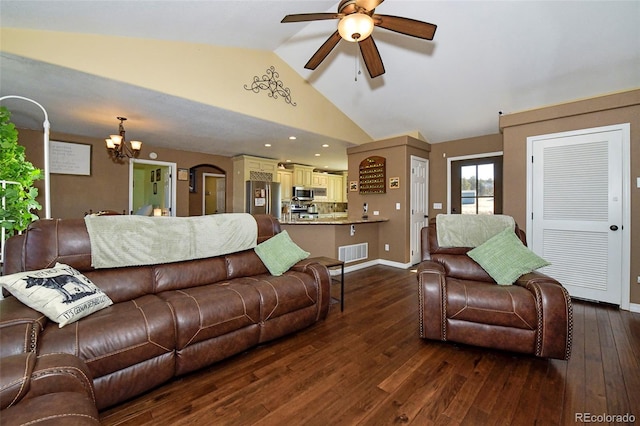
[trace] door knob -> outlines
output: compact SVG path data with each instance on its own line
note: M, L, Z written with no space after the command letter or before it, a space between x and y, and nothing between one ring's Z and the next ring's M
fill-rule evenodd
M616 225L611 225L610 228L610 230L614 231L618 230L618 226Z

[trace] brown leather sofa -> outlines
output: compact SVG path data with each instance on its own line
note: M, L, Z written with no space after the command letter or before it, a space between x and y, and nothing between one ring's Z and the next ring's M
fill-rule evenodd
M422 261L418 267L420 317L419 322L421 338L447 341L535 355L541 357L568 359L571 352L572 322L572 309L571 300L565 288L557 281L541 273L535 271L522 276L511 286L498 285L476 262L465 254L472 248L459 247L443 248L438 245L437 225L432 221L421 233ZM516 226L516 233L525 245L527 236Z
M14 368L10 356L33 357L36 361L57 354L72 354L78 363L74 371L83 370L86 377L92 378L92 387L83 394L77 385L70 388L81 399L95 396L95 407L100 410L131 398L168 381L173 377L197 370L262 343L302 329L326 317L330 300L330 276L325 266L307 261L300 262L281 276L271 276L253 249L216 257L165 264L107 269L92 269L89 236L83 219L36 220L22 236L11 237L7 244L3 274L53 267L56 262L68 264L84 274L113 300L113 305L62 328L10 296L0 301L1 387L3 423L17 412L24 412L32 395L23 395L5 407L5 373ZM259 243L280 232L280 223L269 215L256 215ZM70 363L68 356L62 362Z

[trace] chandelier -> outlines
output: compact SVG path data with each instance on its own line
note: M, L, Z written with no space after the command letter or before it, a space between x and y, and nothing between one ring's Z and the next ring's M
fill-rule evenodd
M125 117L115 117L120 121L117 135L112 134L109 138L105 139L107 149L113 161L120 162L125 158L130 158L137 157L141 149L142 143L141 141L131 141L129 147L125 138L125 130L122 123L128 119Z

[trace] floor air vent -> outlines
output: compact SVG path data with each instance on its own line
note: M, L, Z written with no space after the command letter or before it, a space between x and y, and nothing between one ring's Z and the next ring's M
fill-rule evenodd
M341 246L338 248L339 252L339 260L343 261L346 263L367 259L368 257L368 243L361 243L345 246Z

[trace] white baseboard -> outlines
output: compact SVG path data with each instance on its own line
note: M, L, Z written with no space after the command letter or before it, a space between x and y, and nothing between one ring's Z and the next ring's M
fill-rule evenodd
M377 265L382 265L389 266L401 269L408 269L413 265L410 263L402 264L404 263L395 262L382 259L375 259L369 261L356 264L352 265L345 264L344 273L351 272ZM339 275L341 271L337 268L335 268L330 270L330 274L333 276Z
M640 304L632 303L630 303L629 306L629 311L636 313L640 313Z

